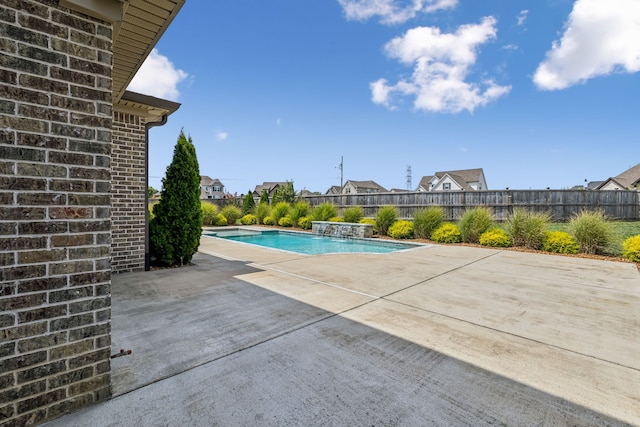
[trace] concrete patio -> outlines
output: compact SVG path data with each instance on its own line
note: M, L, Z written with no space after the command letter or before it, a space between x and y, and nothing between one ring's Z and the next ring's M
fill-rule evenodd
M50 422L46 426L282 426L569 425L640 425L640 275L635 264L459 246L430 246L388 254L356 254L304 256L205 237L192 267L115 275L112 288L112 350L131 349L132 355L112 359L112 386L114 399Z

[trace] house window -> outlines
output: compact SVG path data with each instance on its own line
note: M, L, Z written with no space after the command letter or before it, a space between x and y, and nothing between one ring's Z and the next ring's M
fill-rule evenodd
M219 186L214 186L213 189L215 192L219 192L222 191L221 187Z
M347 193L347 194L351 192L351 190L348 186L345 190L346 190L345 193Z
M443 190L451 190L451 183L443 183Z

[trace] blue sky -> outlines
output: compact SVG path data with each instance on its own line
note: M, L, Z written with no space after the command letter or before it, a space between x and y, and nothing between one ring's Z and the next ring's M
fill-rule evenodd
M265 181L293 181L295 189L323 192L340 182L339 162L344 158L344 180L373 180L386 188L407 188L407 170L410 166L413 189L422 177L440 171L483 168L489 189L566 188L614 176L639 163L640 102L640 0L305 0L238 0L223 2L188 0L128 89L182 103L165 126L150 131L150 184L159 190L181 128L192 137L198 156L201 174L221 179L228 192L242 194Z

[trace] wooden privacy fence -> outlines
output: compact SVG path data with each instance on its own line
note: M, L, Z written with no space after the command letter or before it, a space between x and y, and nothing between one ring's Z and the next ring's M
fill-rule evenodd
M501 190L497 191L485 190L486 191L412 192L356 194L342 195L308 195L303 197L312 207L326 202L331 203L341 209L356 206L363 207L365 217L373 217L381 206L391 205L399 208L401 218L412 218L416 209L432 206L439 206L444 208L447 220L457 221L466 209L476 206L485 206L491 209L495 220L502 221L517 207L537 212L549 212L553 221L567 221L575 214L585 210L602 210L607 218L618 220L640 220L640 192L625 190L600 191L588 190Z

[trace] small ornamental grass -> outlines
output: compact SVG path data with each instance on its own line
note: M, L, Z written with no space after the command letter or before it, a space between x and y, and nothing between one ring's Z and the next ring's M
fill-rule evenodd
M226 218L227 222L227 224L231 225L235 225L237 221L242 215L242 214L241 210L237 207L233 205L227 205L222 209L221 214Z
M550 214L543 212L536 212L530 211L520 208L516 208L510 216L506 219L505 226L513 241L513 246L519 246L531 249L540 249L545 236L545 232L551 219Z
M444 208L432 206L427 208L419 209L414 213L413 223L414 227L414 236L419 239L429 239L434 230L438 228L444 221L445 217L445 213Z
M213 204L203 201L201 201L201 207L203 214L203 225L208 226L215 225L216 217L218 215L219 211L217 206Z
M311 212L311 217L313 221L328 221L329 219L337 216L337 210L336 206L328 202L326 202L314 207Z
M343 216L345 222L352 223L358 223L362 219L364 214L362 207L358 206L351 206L353 207L346 208L343 212L342 216Z
M411 221L403 220L398 220L389 227L388 232L389 236L395 239L409 239L413 237L414 229L414 225Z
M614 242L615 236L612 225L606 219L602 211L597 210L595 211L583 211L573 216L569 223L568 228L570 234L574 237L580 248L580 251L586 254L593 254L604 253Z
M377 231L380 235L384 236L388 235L388 230L391 226L397 219L399 215L398 207L392 206L382 206L377 212L375 218L375 227Z
M541 250L548 252L562 254L577 254L580 249L574 238L569 233L562 231L546 231L541 244Z
M458 227L454 223L445 222L439 227L431 234L431 240L437 243L460 243L462 240L461 233Z
M276 203L272 208L270 216L272 217L275 224L279 224L280 219L288 215L290 211L291 207L289 203L284 201Z
M251 214L245 214L240 220L241 224L244 225L254 225L258 223L257 218L255 215Z
M271 212L271 208L268 203L262 202L255 207L255 214L259 225L260 224L264 224L264 221L265 217L269 216Z
M494 222L491 212L487 207L477 206L465 211L459 222L459 228L463 242L468 243L479 243L479 239L480 235L492 227Z
M623 251L622 254L623 257L633 262L640 262L640 235L639 235L629 237L623 241L622 246Z
M483 246L494 247L512 247L512 242L511 238L507 232L500 228L491 228L480 235L479 240L479 244Z
M300 226L299 221L302 217L308 216L311 210L310 205L305 201L299 201L294 204L290 210L289 214L294 224Z

